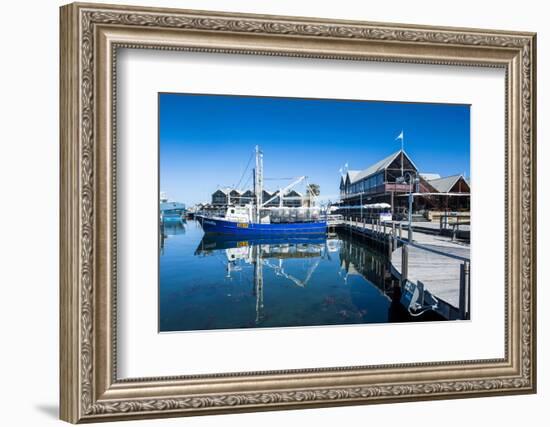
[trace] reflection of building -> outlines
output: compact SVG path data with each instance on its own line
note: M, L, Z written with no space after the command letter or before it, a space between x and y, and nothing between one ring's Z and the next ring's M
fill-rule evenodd
M341 245L339 253L341 267L346 271L346 277L353 275L359 275L363 277L379 289L389 298L388 294L391 294L394 290L390 283L391 275L387 261L382 255L377 253L370 247L366 244L358 240L355 240L343 234L338 237L341 239Z
M442 178L437 174L424 173L420 171L409 156L404 151L400 150L363 170L349 170L341 177L340 184L341 204L347 206L357 206L378 203L388 203L391 207L392 213L404 212L408 205L408 195L411 190L414 194L414 200L413 211L469 211L470 205L470 185L463 175L456 175ZM414 184L415 178L418 178L418 183Z
M171 236L185 234L186 230L185 226L183 221L172 221L168 222L164 222L160 224L159 242L160 250L160 254L163 255L164 249L165 240Z
M230 239L224 236L205 235L196 250L194 255L211 255L217 251L225 251L227 262L226 277L231 278L233 272L242 271L243 265L253 265L253 287L252 292L256 299L256 313L255 324L261 323L264 304L263 298L264 288L264 267L274 272L275 276L286 279L297 286L305 288L322 260L328 257L327 242L325 236L314 238L293 239L283 238L270 238L242 240ZM305 277L300 278L285 269L284 260L302 259L310 265L305 270Z
M227 187L216 190L212 195L212 205L218 207L226 207L229 205L236 205L243 206L255 202L255 196L252 190L241 191ZM305 206L308 202L307 198L297 191L295 190L290 190L284 194L282 204L283 207L300 207ZM278 207L281 205L279 197L273 197L278 196L279 190L271 192L264 189L262 192L262 201L266 202L272 198L274 199L264 206L269 207Z

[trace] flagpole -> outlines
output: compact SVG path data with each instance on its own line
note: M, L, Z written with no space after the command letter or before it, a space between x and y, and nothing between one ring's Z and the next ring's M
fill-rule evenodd
M403 129L401 132L401 176L403 176L403 159L404 155L403 151L404 147L404 138Z
M396 140L399 139L401 140L401 177L403 177L403 172L404 167L403 165L404 161L403 156L404 158L404 134L402 129L401 131L397 138L395 138Z

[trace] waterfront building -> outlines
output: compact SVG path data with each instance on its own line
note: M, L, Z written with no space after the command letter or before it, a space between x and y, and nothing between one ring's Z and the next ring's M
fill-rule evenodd
M242 192L236 189L228 187L217 189L211 196L212 206L217 207L226 207L229 205L244 206L251 203L255 204L255 193L250 189ZM283 207L301 207L306 206L309 202L301 193L295 190L290 190L283 195ZM268 207L279 207L280 201L278 196L279 190L274 191L264 190L262 192L262 201L266 203L269 199L274 198L269 203L264 206Z
M279 192L277 191L271 192L267 190L264 189L262 192L262 203L264 203L273 198L270 202L265 205L265 207L269 208L270 207L275 207L279 206L279 197L272 198L275 196L277 196Z
M340 177L340 206L361 206L386 203L391 207L391 212L396 218L407 213L409 193L413 192L413 213L421 214L431 220L438 213L451 211L469 213L470 205L470 185L468 180L461 174L446 177L442 177L436 173L427 173L420 171L414 162L404 150L399 150L363 170L349 170Z
M231 189L229 188L221 188L217 190L212 194L212 205L217 206L223 206L228 204L229 196Z
M283 198L283 206L286 207L302 207L306 205L306 202L308 206L310 206L308 202L301 193L295 190L289 190L291 191L287 192Z
M249 189L245 191L244 191L241 196L239 205L243 206L255 202L255 196L254 192L250 189Z

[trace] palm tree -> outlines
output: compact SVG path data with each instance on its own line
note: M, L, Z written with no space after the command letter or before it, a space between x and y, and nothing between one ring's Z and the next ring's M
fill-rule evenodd
M319 196L320 192L320 186L317 184L311 183L313 184L308 184L307 189L308 194L309 194L316 197L317 196Z
M311 183L306 186L307 203L310 207L315 204L311 202L314 201L315 197L319 196L320 192L320 186L317 184Z

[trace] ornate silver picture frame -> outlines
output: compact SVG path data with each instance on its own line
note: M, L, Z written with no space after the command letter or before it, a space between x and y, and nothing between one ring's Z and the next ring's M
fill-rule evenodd
M60 120L61 149L60 260L60 418L71 423L314 407L530 393L536 392L536 37L533 33L329 20L76 3L61 7ZM499 359L351 366L164 377L121 379L117 376L117 226L116 73L117 51L122 48L291 57L455 66L498 67L505 71L505 176L500 177L505 183L505 248L499 248L504 258L504 357Z

